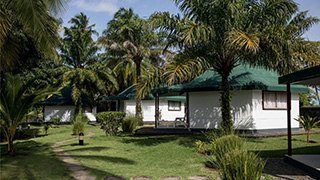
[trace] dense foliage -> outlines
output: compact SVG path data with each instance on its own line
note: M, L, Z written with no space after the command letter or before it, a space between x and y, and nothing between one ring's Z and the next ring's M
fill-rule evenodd
M222 80L220 89L222 90L220 98L221 103L222 121L221 126L226 130L230 131L232 127L231 114L231 89L228 78L232 70L241 63L245 63L255 66L262 66L276 70L281 74L291 72L300 68L304 67L307 55L314 57L315 53L308 47L309 43L302 36L311 26L319 21L316 17L307 17L307 11L299 12L297 4L293 1L289 0L269 0L263 1L253 0L206 0L202 1L186 0L173 0L183 13L183 18L179 15L170 15L169 12L157 12L151 15L150 25L160 29L168 33L172 43L180 47L181 51L179 56L168 63L165 73L168 77L168 83L170 84L183 82L191 77L194 77L193 72L198 73L195 69L204 71L211 67L215 71L221 75Z
M117 73L118 81L127 87L135 83L140 83L142 73L150 71L165 61L161 57L165 52L162 48L164 39L153 29L149 27L145 19L141 18L130 9L120 8L115 14L112 20L107 24L107 28L99 38L98 41L101 46L106 47L107 53L112 56L112 59L117 63L113 70ZM136 96L136 115L139 119L139 124L142 124L141 96Z
M97 34L95 30L93 30L94 24L89 26L89 18L85 14L81 13L77 15L68 22L73 25L69 28L64 27L64 36L61 40L61 44L60 48L61 52L60 54L63 64L65 64L64 68L66 69L62 79L63 82L61 88L69 84L71 85L72 89L72 98L76 106L75 115L82 111L81 107L82 103L81 94L87 94L90 98L92 102L97 99L97 97L107 94L108 85L111 85L115 88L117 88L117 83L113 76L112 72L108 67L104 67L97 63L97 55L98 48L93 40L92 34Z
M97 114L96 115L97 120L101 123L102 127L105 132L107 136L115 136L118 132L123 120L125 116L125 113L121 112L115 112L109 111L111 112L101 112Z

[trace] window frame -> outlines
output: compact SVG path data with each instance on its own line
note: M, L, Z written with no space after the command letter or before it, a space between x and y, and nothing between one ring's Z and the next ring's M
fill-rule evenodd
M181 101L168 101L168 111L181 111ZM171 102L175 102L179 103L179 109L170 109L170 103L173 103Z
M275 107L277 108L271 108L265 107L265 93L275 93L276 96L274 97L276 97L275 102L276 100L276 105L277 107L278 99L278 94L285 94L287 98L287 93L282 91L272 91L264 90L266 91L262 91L262 109L265 110L287 110L288 105L287 104L287 100L286 103L287 107L285 108L281 108Z

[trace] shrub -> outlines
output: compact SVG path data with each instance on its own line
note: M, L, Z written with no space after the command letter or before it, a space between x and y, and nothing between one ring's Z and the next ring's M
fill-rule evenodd
M133 133L136 128L138 124L138 118L136 117L129 117L131 116L127 117L123 120L122 125L122 130L125 132Z
M205 133L205 136L208 142L214 141L219 138L227 135L231 135L234 134L234 131L232 130L228 132L221 128L216 129L210 130Z
M203 154L212 155L214 151L215 146L215 142L213 141L212 141L208 143L209 142L204 142L200 140L198 140L194 143L196 144L195 150L196 148L196 152Z
M253 180L262 179L261 177L263 169L265 164L259 156L253 153L249 152L245 150L234 149L236 150L232 150L224 155L222 159L219 160L223 161L219 167L221 177L226 180Z
M44 123L43 126L45 133L46 136L48 134L48 130L53 126L49 123Z
M78 121L77 121L73 123L73 134L76 135L77 135L82 132L83 133L84 133L84 129L85 123Z
M243 145L243 142L240 137L239 137L235 135L227 135L217 139L215 142L215 147L214 152L216 156L218 162L220 161L220 157L221 159L224 155L232 150L237 149L242 149Z
M220 176L225 180L252 180L261 179L262 171L265 164L259 156L253 153L246 151L243 147L243 141L238 136L232 135L228 135L220 138L215 141L215 146L214 151L216 158L216 160L210 163L214 164L219 170Z
M57 127L58 124L59 126L60 122L60 117L55 117L51 119L51 120L55 127Z
M83 134L84 132L84 127L85 125L88 121L87 117L82 115L80 112L78 115L76 115L73 121L73 134L76 135L77 135L82 132Z
M101 112L96 115L97 120L100 121L101 124L107 136L112 136L116 135L125 115L125 113L121 112L115 112L109 111L111 112Z

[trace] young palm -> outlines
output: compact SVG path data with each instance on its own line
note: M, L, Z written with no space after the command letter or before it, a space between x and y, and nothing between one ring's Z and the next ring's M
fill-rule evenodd
M304 129L307 133L307 143L309 143L311 129L315 127L316 127L317 124L320 123L320 119L319 119L316 117L312 117L306 116L308 117L300 116L299 118L295 119L297 121L302 125Z
M129 73L135 75L135 82L133 83L138 83L140 80L142 72L142 65L144 60L148 59L152 61L158 61L161 59L159 55L163 51L158 48L161 43L161 38L151 29L147 25L146 20L142 19L136 14L134 14L132 9L122 8L116 12L113 19L108 23L107 28L103 33L103 36L98 39L98 43L103 46L107 48L108 53L117 57L126 62L120 62L119 66L125 65L126 70L132 70L128 68L131 67L130 62L134 62L135 66L135 73ZM140 124L142 124L141 103L141 98L137 97L136 100L136 115L139 119Z
M214 71L220 74L222 79L220 103L222 115L222 120L221 125L226 131L230 131L232 127L230 86L228 80L231 71L240 63L247 63L253 66L262 66L276 69L281 73L285 73L297 68L296 61L291 60L298 54L295 52L305 52L302 44L305 40L300 36L313 25L319 19L311 17L306 17L306 12L299 13L294 18L293 15L297 13L298 7L292 0L269 0L263 1L253 0L206 0L202 1L190 0L175 0L176 4L184 14L183 18L166 13L156 13L151 16L152 21L150 23L152 26L168 32L170 39L176 40L176 43L182 48L184 53L192 54L191 58L182 63L170 62L167 66L169 70L170 83L184 81L186 77L190 76L188 71L183 70L185 66L193 66L190 64L196 64L205 68L212 67Z
M8 155L14 155L13 141L16 130L19 124L24 122L34 104L38 102L47 96L54 92L49 90L48 89L36 92L30 93L27 92L29 87L33 84L36 78L30 80L24 84L21 78L17 75L13 76L8 74L7 81L1 89L1 101L0 105L1 121L1 127L8 140Z
M107 91L107 85L113 86L117 89L117 83L113 75L111 70L107 67L102 67L97 61L96 53L98 48L92 38L92 34L97 34L93 29L94 25L89 25L89 20L85 14L81 13L72 19L68 22L74 25L69 28L64 28L64 37L61 41L61 56L63 63L67 65L63 68L67 69L63 76L63 83L62 88L68 84L71 84L72 88L72 97L75 103L76 107L75 114L81 112L81 94L88 94L92 101L97 95L104 95Z

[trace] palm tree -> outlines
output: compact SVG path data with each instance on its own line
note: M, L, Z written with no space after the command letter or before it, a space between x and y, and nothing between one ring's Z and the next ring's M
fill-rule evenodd
M316 125L320 123L320 119L319 119L316 117L312 117L306 116L308 117L300 116L299 117L299 118L294 119L299 122L303 127L304 129L307 133L307 143L309 143L311 129L315 127L316 127Z
M117 88L117 83L112 74L112 71L108 67L104 67L97 62L97 58L96 54L98 50L98 48L92 38L92 34L98 34L92 29L95 25L89 25L89 18L81 12L68 22L74 25L69 28L64 28L64 37L61 41L61 51L60 55L63 62L66 66L62 67L67 69L63 76L63 83L62 88L68 84L71 84L72 88L72 97L76 105L75 114L81 113L81 94L88 94L92 101L97 95L104 95L107 91L107 83Z
M37 46L38 49L47 57L51 57L55 55L56 51L55 49L58 43L58 36L57 32L58 28L58 23L56 19L51 14L57 14L63 7L66 1L64 0L31 0L27 1L21 0L12 0L8 1L0 1L0 47L1 71L9 72L13 65L14 67L15 58L16 60L20 51L23 47L18 43L18 39L16 36L17 32L22 29L26 34L31 37Z
M28 81L24 84L21 78L17 75L14 76L9 74L7 78L7 81L1 89L1 101L0 105L1 121L1 127L7 138L8 142L8 154L12 156L14 153L13 143L15 132L19 124L25 121L27 116L34 104L38 102L47 96L53 93L53 91L49 91L48 89L31 93L27 93L28 89L37 78L32 79Z
M143 19L139 18L138 14L134 14L132 9L121 8L115 13L114 17L107 25L107 29L103 31L103 35L98 39L98 43L103 46L107 48L108 53L117 57L121 60L118 65L118 67L121 66L131 70L132 66L131 62L134 62L135 66L135 73L123 72L129 74L135 75L135 83L139 82L141 77L142 67L143 62L149 59L151 63L155 64L162 60L159 55L162 54L163 51L159 48L161 44L163 39L159 38L159 34L158 34L147 26L147 21ZM136 115L139 119L139 123L142 124L141 103L141 98L137 96L136 101Z
M151 16L152 21L149 23L154 27L166 31L170 36L167 38L176 40L176 44L182 48L182 54L186 53L190 55L187 60L177 63L174 61L169 62L167 66L172 73L168 74L171 78L169 83L183 81L190 71L182 69L186 66L193 67L189 64L195 64L197 68L206 67L211 67L222 76L220 103L222 116L221 127L227 131L230 131L232 127L231 106L230 102L232 97L230 92L231 88L228 81L229 76L234 67L241 63L247 63L253 66L262 66L275 69L282 73L286 73L296 68L296 60L297 52L305 52L306 47L303 44L304 40L301 36L306 31L315 23L319 21L317 18L306 16L307 12L298 12L297 4L290 0L267 0L263 1L253 0L205 0L201 1L191 0L173 0L185 16L181 19L179 15L171 15L167 12L161 13L156 13ZM199 64L199 60L203 61L205 65Z

